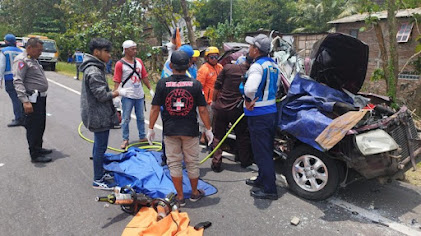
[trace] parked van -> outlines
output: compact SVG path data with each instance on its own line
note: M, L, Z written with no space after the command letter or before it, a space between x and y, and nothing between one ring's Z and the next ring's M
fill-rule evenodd
M55 71L57 61L58 61L59 54L57 46L55 40L49 38L45 36L33 35L28 35L27 37L23 37L24 46L30 37L35 37L39 38L44 44L43 45L43 49L42 53L39 58L39 63L43 66L45 70L47 66L51 71Z

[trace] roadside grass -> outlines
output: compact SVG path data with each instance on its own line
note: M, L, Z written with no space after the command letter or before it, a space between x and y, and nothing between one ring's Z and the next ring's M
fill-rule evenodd
M76 74L76 65L74 64L63 62L58 62L56 68L56 72L57 72L64 75L71 76L73 78Z
M405 182L407 182L417 186L421 186L421 162L417 164L417 170L415 171L414 172L412 168L405 173Z

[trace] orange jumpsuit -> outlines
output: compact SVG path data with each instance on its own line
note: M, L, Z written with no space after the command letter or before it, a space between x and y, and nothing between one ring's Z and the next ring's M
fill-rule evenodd
M205 98L208 104L211 104L213 96L214 86L216 80L218 75L219 75L223 68L223 66L222 65L218 63L214 66L213 66L207 62L201 66L198 71L197 80L200 81L203 87L203 90Z

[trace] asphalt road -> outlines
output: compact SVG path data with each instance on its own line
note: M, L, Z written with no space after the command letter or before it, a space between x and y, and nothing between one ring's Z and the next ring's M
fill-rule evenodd
M52 156L53 162L45 164L34 164L30 162L25 135L24 127L9 128L5 126L12 118L11 102L4 90L0 92L0 176L1 181L0 202L0 235L120 235L132 216L122 212L119 207L95 202L94 197L109 193L91 188L93 174L91 156L92 145L78 137L77 128L80 122L80 95L81 82L53 72L46 72L50 85L47 103L47 126L44 138L44 147L54 149ZM209 161L200 166L201 178L218 188L218 192L195 203L187 201L187 206L181 209L188 213L191 220L191 225L204 221L212 221L212 226L205 230L205 235L387 235L421 235L421 188L399 182L383 185L373 181L355 183L344 189L340 189L335 196L325 201L319 202L306 201L291 194L280 180L278 191L280 197L277 201L255 200L249 195L250 188L243 181L257 173L243 169L237 164L225 158L223 164L224 170L220 173L211 172ZM111 130L109 145L119 148L121 141L121 130ZM290 219L295 216L301 220L298 226L290 225ZM93 137L89 131L83 128L83 133L88 137ZM136 140L135 132L131 132L131 139ZM135 124L132 120L131 131L135 130ZM207 153L202 153L201 158L205 157ZM156 132L158 140L160 132Z

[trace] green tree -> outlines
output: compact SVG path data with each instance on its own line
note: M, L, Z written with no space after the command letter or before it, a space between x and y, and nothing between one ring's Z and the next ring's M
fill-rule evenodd
M0 23L3 25L7 25L7 28L13 33L17 35L23 35L35 32L53 32L62 33L65 31L62 22L64 22L63 13L58 6L61 0L39 0L35 2L27 0L2 0L0 3Z
M329 30L331 26L327 22L337 18L349 5L348 5L346 0L298 0L297 5L296 3L297 14L289 18L289 22L293 23L298 26L293 32L324 32Z

